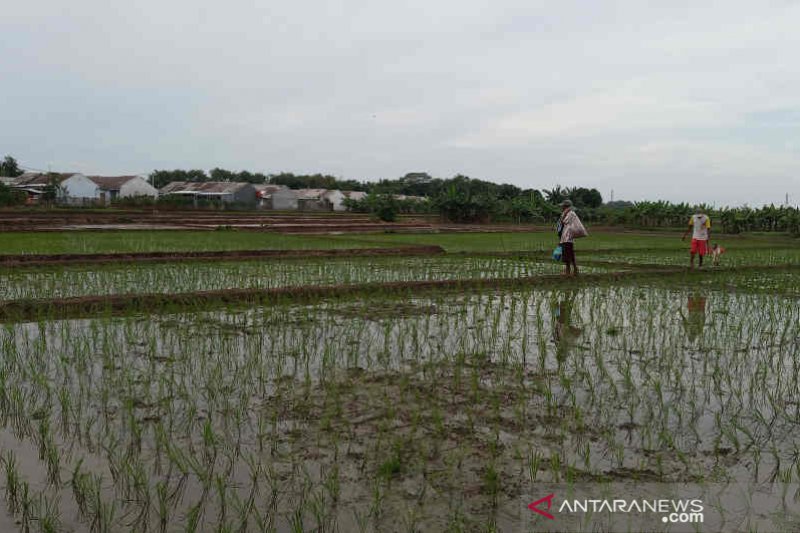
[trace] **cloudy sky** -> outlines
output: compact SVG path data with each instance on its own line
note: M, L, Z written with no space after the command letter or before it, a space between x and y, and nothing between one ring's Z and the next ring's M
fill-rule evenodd
M592 186L617 199L663 199L720 204L781 203L788 192L792 204L800 203L800 1L581 1L416 0L288 1L139 0L135 2L30 0L6 3L0 15L0 154L12 154L26 167L102 174L143 173L162 168L224 168L266 172L323 172L356 179L394 178L415 170L446 178L456 174L545 189L555 184Z

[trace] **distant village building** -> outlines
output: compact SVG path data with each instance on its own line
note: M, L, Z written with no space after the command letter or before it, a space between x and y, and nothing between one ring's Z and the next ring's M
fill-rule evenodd
M342 212L347 210L345 199L363 200L368 193L360 191L343 191L332 189L291 189L282 185L263 184L255 186L259 200L258 207L262 209L279 210L322 211L331 211Z
M271 193L271 201L272 209L277 210L298 210L298 197L299 199L298 191L287 188L282 188Z
M342 191L346 198L351 200L358 201L362 201L367 197L368 193L363 191Z
M327 189L297 189L296 192L298 196L297 205L298 205L297 209L300 211L332 211L332 205L326 201L324 195L328 192Z
M297 209L301 211L346 211L344 203L346 196L341 190L317 189L298 189L296 192L298 196L297 205Z
M344 205L344 201L347 197L342 191L338 190L327 190L323 195L324 200L331 205L331 210L339 212L342 211L346 211L346 206Z
M162 195L174 195L194 198L195 204L201 200L223 204L234 204L249 207L255 207L257 200L255 187L251 183L237 182L171 182L158 191Z
M12 182L11 187L26 192L29 203L38 203L41 197L54 184L56 188L55 193L55 203L69 205L90 205L99 201L100 195L97 185L85 175L78 173L24 173Z
M150 184L147 180L140 176L89 176L89 179L95 183L99 190L100 201L105 204L109 204L117 198L146 197L156 198L158 195L158 190Z
M16 178L1 178L9 186L27 193L30 203L36 203L53 182L57 185L55 202L68 205L108 205L116 198L174 196L191 197L195 206L204 203L234 204L239 206L271 210L294 211L329 211L340 212L347 211L346 200L363 201L369 194L363 191L345 191L333 189L291 189L284 185L268 184L252 184L244 182L196 182L174 181L159 189L154 188L143 176L87 176L77 173L26 173ZM394 194L396 200L427 202L426 197Z
M275 194L281 195L281 193L290 190L287 186L283 185L265 184L255 184L254 187L256 189L257 205L258 209L275 209L273 199ZM296 209L296 195L289 195L295 197L295 205L289 209Z

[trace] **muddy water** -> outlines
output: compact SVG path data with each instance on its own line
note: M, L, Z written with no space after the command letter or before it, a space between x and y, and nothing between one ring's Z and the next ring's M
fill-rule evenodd
M289 530L294 526L345 531L441 530L460 525L469 531L495 524L503 531L537 527L522 501L538 492L535 483L620 483L631 496L643 482L697 483L797 481L796 446L800 357L800 307L796 299L695 288L649 286L471 294L399 301L382 299L203 313L7 325L0 334L3 348L0 443L7 467L9 449L30 493L54 502L62 529L80 531L105 515L114 530L182 530L195 521L199 531L218 527ZM73 473L98 475L98 497L107 507L78 506L82 491L71 483ZM57 451L59 479L52 481L52 452Z

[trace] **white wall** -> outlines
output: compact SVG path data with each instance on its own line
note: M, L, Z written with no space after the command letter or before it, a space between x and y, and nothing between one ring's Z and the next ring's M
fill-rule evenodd
M158 190L151 185L144 179L138 176L121 185L119 196L122 197L130 197L141 196L158 197Z
M288 189L282 189L272 193L272 209L277 210L298 210L298 195L294 190Z
M87 203L100 197L100 192L98 186L91 180L83 174L74 174L60 183L62 193L62 200L71 204L76 204Z
M334 211L345 211L346 208L343 203L345 196L341 191L337 190L331 190L323 194L323 198L327 199L332 205Z

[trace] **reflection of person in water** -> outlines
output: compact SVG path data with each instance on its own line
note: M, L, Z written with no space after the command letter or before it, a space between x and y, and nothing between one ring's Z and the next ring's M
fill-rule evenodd
M553 339L556 345L556 354L559 361L563 361L569 350L571 343L582 333L582 329L573 325L573 319L575 291L569 290L558 295L554 294L554 298L551 305L552 315L552 325Z
M682 317L687 336L692 343L703 335L706 319L706 297L693 294L689 294L687 301L687 315Z

